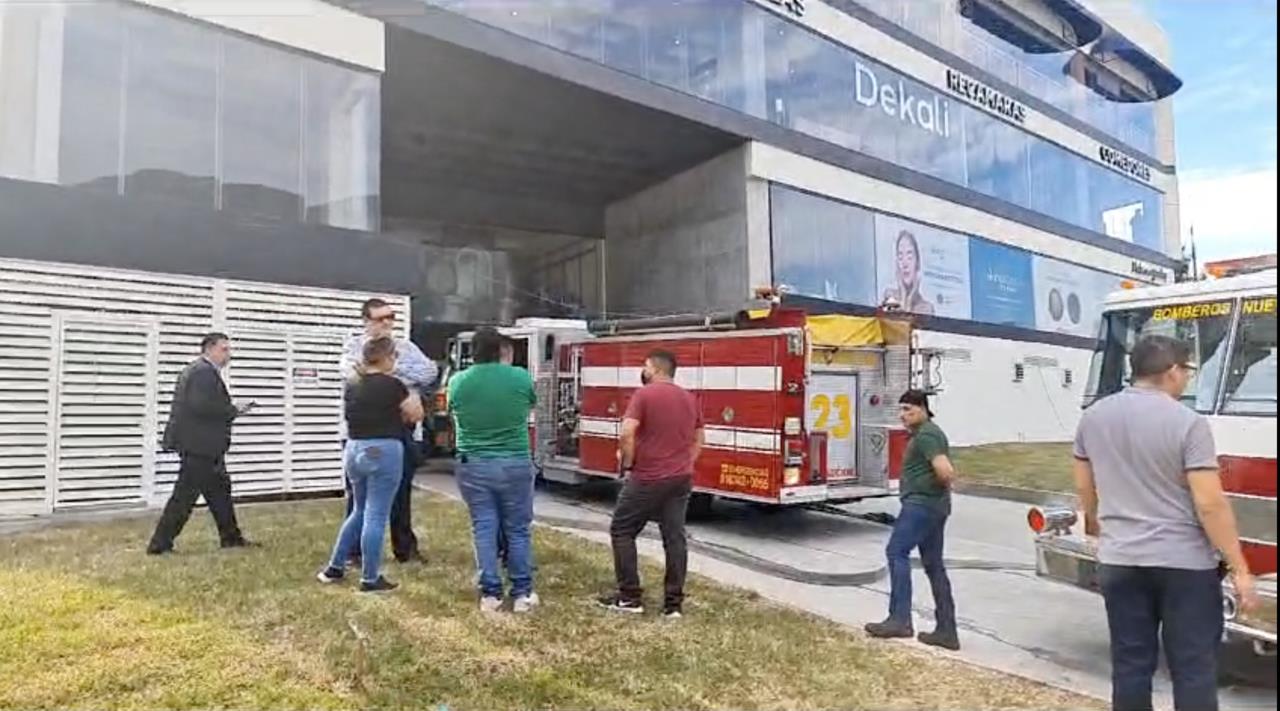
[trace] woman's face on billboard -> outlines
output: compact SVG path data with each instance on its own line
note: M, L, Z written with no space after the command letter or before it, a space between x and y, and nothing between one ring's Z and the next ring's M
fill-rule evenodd
M914 239L908 234L904 234L899 237L896 247L896 259L899 281L906 284L913 284L919 271L919 259Z

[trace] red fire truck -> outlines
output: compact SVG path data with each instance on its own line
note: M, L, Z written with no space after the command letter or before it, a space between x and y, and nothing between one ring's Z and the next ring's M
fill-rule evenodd
M569 483L619 476L617 451L620 422L632 393L641 386L640 373L646 355L657 348L672 352L678 359L677 383L697 394L706 426L706 444L695 471L695 508L717 497L777 505L848 502L896 493L897 468L907 438L897 421L897 396L911 385L913 372L931 373L926 354L913 350L911 322L901 317L810 316L802 310L770 307L697 317L669 317L592 323L586 332L576 333L579 322L520 323L504 332L525 345L532 357L527 362L537 386L540 401L530 422L535 460L544 479ZM473 334L461 334L451 350L460 357ZM450 366L453 373L467 366L461 357Z

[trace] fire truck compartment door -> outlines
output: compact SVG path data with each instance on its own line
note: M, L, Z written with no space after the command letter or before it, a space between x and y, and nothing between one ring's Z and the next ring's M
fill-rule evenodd
M806 429L810 432L824 432L827 436L827 481L855 480L857 476L857 432L858 376L853 372L816 372L811 375L807 390Z

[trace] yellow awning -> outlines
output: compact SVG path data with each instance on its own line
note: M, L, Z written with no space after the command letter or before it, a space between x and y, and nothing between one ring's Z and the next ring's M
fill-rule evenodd
M808 317L807 322L812 345L820 347L845 347L876 346L885 344L885 333L880 319L869 317L858 317L842 315L822 315Z

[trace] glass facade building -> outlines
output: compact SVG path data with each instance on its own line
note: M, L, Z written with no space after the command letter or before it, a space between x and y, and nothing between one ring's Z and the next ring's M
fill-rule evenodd
M229 31L122 3L9 3L0 21L0 177L113 193L127 198L211 208L246 217L374 231L379 223L380 79L376 74L252 39Z
M1081 228L1123 239L1160 253L1164 244L1162 194L1156 189L949 96L783 16L747 0L584 0L566 3L538 0L425 0L431 4L583 58L912 171L922 173Z

